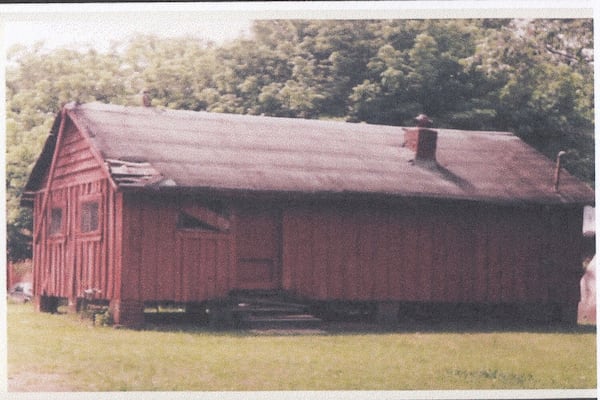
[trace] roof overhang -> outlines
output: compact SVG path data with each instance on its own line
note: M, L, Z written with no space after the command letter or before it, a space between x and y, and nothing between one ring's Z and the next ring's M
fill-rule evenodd
M167 186L155 185L150 186L128 185L120 185L118 191L125 193L140 194L152 197L165 196L165 197L192 196L227 199L246 199L291 202L299 201L303 202L326 201L337 202L373 202L396 203L433 203L476 204L495 206L527 208L543 206L565 208L581 208L587 206L592 206L595 204L585 201L579 202L567 201L563 202L557 201L534 199L529 200L523 199L479 198L453 197L439 194L407 193L403 194L372 192L358 192L344 191L340 192L322 191L309 192L303 191L255 190L202 187Z

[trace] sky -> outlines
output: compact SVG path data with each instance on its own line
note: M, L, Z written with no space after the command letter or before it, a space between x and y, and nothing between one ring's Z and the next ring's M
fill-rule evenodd
M0 29L2 42L6 49L17 43L29 46L41 40L45 41L45 47L50 48L81 45L93 47L100 51L107 50L113 41L121 41L137 33L158 35L162 37L193 36L219 44L249 34L252 19L277 18L441 18L490 17L512 17L519 14L524 17L555 16L566 16L564 9L571 9L569 16L584 15L591 16L592 0L555 0L550 3L542 0L518 1L505 0L501 1L419 1L337 2L274 2L172 3L116 3L9 5L0 5Z
M71 47L76 46L93 47L100 51L106 51L112 42L120 41L136 34L154 34L164 37L192 36L219 44L235 39L243 35L248 35L252 21L242 15L238 16L225 17L218 15L189 14L169 17L159 13L145 13L131 12L106 15L95 13L68 13L61 18L48 18L44 15L19 19L5 22L4 27L4 41L7 49L16 43L28 46L43 40L46 48Z

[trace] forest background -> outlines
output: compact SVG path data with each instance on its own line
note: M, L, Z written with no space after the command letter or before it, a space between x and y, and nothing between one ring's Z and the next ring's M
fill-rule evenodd
M58 111L66 103L95 101L126 105L140 105L140 90L148 90L153 106L189 110L303 118L335 119L341 121L410 126L418 113L426 113L439 128L511 131L551 159L563 149L566 169L594 187L594 136L593 19L456 19L448 20L254 20L250 35L220 45L193 37L163 38L151 35L138 35L112 44L105 52L89 47L65 47L48 49L41 43L31 46L14 46L8 49L6 63L6 155L7 257L14 262L31 256L31 211L18 205L24 186Z

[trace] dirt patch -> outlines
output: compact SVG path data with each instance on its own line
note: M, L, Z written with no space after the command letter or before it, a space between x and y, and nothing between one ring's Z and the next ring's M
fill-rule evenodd
M58 374L37 373L28 371L13 374L9 374L7 382L9 392L64 392L73 391L73 388L65 382L65 376Z

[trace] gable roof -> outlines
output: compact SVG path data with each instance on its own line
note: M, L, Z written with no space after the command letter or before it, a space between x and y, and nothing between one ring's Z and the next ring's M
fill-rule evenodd
M401 127L314 120L240 115L112 105L93 103L78 105L71 103L65 107L66 113L102 157L114 183L120 189L135 188L144 190L179 189L268 192L379 194L389 196L443 198L508 203L519 202L553 204L594 204L594 191L564 170L561 175L560 191L553 190L554 163L510 133L438 129L437 154L438 168L425 168L412 162L415 156L412 150L404 147L404 133ZM25 190L34 191L40 178L34 176L48 169L48 151L55 151L51 134Z

